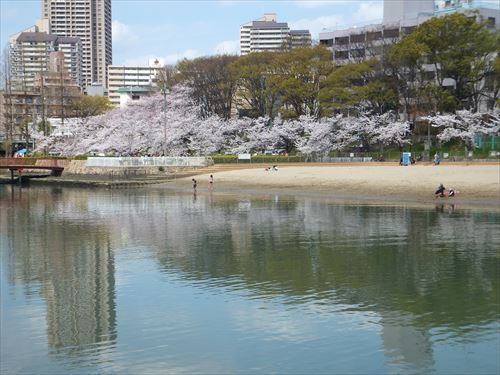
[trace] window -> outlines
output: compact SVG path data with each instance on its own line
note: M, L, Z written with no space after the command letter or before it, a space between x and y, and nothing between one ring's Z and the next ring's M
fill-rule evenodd
M363 34L357 34L355 35L351 35L350 38L351 43L360 43L365 42L365 35Z

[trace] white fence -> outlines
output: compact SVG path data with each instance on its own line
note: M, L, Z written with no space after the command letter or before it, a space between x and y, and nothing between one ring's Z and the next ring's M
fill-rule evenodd
M89 167L165 167L204 167L209 165L209 159L205 157L91 157L87 159L86 166Z

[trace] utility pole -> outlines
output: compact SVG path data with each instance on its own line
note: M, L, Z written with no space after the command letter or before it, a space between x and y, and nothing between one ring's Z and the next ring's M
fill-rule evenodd
M7 114L4 118L7 143L6 152L5 157L11 157L13 151L14 133L15 122L14 111L14 105L12 89L12 74L10 62L10 57L9 50L6 48L4 51L2 65L3 63L3 72L5 81L5 85L4 104Z
M167 129L167 119L166 115L167 105L167 89L165 84L162 89L163 96L164 100L163 103L163 128L164 132L163 153L164 158L166 155L167 132L166 127Z
M173 74L169 67L165 66L158 70L156 74L158 85L163 96L163 131L164 135L163 144L163 156L166 156L167 134L167 95L169 88L170 83L171 85L172 74Z
M64 114L65 116L64 109L64 80L63 82L64 77L63 77L64 57L63 59L60 63L60 68L59 66L60 74L60 97L61 113L60 111L61 117L61 132L64 132Z

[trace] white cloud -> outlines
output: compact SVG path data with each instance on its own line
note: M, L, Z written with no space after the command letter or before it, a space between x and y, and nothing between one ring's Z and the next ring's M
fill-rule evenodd
M318 33L326 29L330 29L335 28L341 23L345 22L345 18L335 15L329 16L323 16L313 19L301 19L294 22L290 22L291 29L299 29L297 30L305 29L309 30L313 39L315 39L318 37Z
M363 1L358 3L357 9L349 15L345 15L341 14L337 15L328 15L315 18L304 18L290 23L291 29L306 29L310 30L313 39L317 39L319 32L326 30L343 29L355 26L362 26L371 23L377 23L382 21L383 13L383 3L379 1Z
M295 4L299 6L301 8L316 8L324 6L331 6L344 4L349 3L351 3L356 0L303 0L299 1L295 1Z
M374 23L381 20L383 16L383 2L361 2L357 10L352 17L352 22L369 23Z
M192 49L188 49L178 53L169 54L165 56L157 56L151 54L135 57L125 59L123 65L140 66L148 66L150 60L154 60L158 59L161 65L168 64L174 64L185 58L189 59L193 59L202 55L199 51Z
M129 26L117 20L113 20L112 23L112 35L113 43L117 43L126 42L136 41L138 38L136 34L135 34L131 31Z
M241 1L235 0L221 0L217 1L217 4L221 6L231 6L236 4Z
M165 61L166 64L174 64L181 60L185 58L188 59L193 59L201 56L203 54L198 51L194 49L188 49L178 53L170 54L166 56L163 57Z
M239 52L239 41L237 40L232 40L234 41L228 40L230 41L224 41L220 43L215 47L214 52L216 54L238 54Z

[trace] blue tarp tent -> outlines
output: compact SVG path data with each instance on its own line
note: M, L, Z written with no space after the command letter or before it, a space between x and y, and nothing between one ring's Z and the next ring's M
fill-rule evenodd
M15 155L19 155L27 153L28 150L26 148L22 148L24 149L21 149L15 152Z

